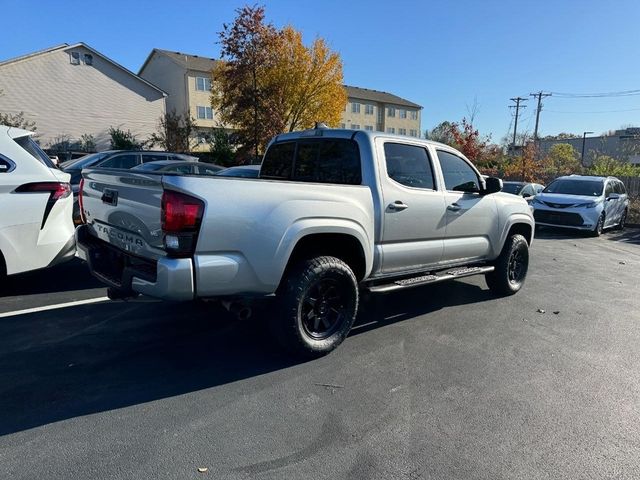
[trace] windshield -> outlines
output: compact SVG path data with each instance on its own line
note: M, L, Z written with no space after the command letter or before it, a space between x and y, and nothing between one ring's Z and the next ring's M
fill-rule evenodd
M503 185L502 191L508 193L516 195L518 195L524 186L524 184L520 183L508 183L504 182Z
M90 166L96 162L106 157L109 153L102 152L104 153L95 153L84 156L78 159L63 163L61 166L65 169L76 169L80 170L85 167Z
M25 136L13 139L16 143L31 155L42 163L46 166L50 168L56 168L54 163L48 156L30 136Z
M597 197L601 195L603 190L603 180L588 180L566 179L561 179L553 182L543 190L543 193L552 193L572 195L591 196Z

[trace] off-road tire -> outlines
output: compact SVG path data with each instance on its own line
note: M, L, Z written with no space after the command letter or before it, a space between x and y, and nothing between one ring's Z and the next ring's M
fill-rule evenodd
M522 287L525 281L528 270L529 260L529 248L528 243L524 236L518 234L514 234L508 237L499 256L494 263L495 270L484 275L487 285L492 292L499 295L512 295L518 292Z
M604 231L605 218L605 214L603 212L598 219L597 223L593 230L589 234L594 237L598 237L601 236Z
M330 352L343 342L350 330L357 314L359 298L358 284L355 275L349 266L340 259L329 256L321 256L301 261L286 272L282 284L277 293L278 313L270 319L271 331L282 347L297 356L309 358L319 357Z

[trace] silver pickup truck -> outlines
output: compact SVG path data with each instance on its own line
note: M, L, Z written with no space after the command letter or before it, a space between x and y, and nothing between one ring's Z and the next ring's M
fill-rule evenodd
M298 354L316 356L329 352L344 340L357 316L360 290L382 293L483 273L490 289L499 294L513 294L522 287L528 268L528 248L533 238L534 220L525 199L501 193L501 179L483 177L465 157L453 148L429 141L374 132L319 128L277 136L268 146L258 178L207 177L100 169L84 170L80 201L85 223L76 232L79 255L86 260L93 274L109 285L112 297L140 294L171 300L217 298L227 302L276 294L279 314L271 316L272 329L281 344Z

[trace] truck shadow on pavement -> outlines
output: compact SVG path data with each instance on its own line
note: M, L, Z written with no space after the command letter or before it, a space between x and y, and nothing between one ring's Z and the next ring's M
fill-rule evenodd
M104 286L88 272L86 264L77 258L71 261L48 269L38 270L26 273L10 276L6 287L0 290L0 298L11 296L28 295L83 290L98 288L103 288Z
M0 435L6 435L59 421L148 402L230 383L293 366L300 362L281 352L272 342L264 321L272 310L268 308L251 320L239 322L216 304L188 304L166 303L144 299L131 302L113 302L97 305L88 305L0 319ZM490 300L494 297L488 290L468 283L453 282L427 287L428 294L421 288L371 298L364 301L352 335L360 335L379 327L431 312L447 306Z

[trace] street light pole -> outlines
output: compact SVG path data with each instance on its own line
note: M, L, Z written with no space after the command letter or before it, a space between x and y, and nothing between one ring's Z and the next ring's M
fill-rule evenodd
M586 135L594 133L595 132L588 131L587 132L583 132L582 148L581 157L581 166L585 167L584 163L585 143L586 139Z

